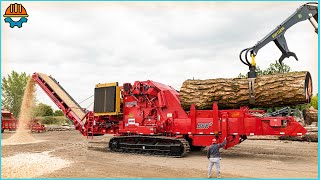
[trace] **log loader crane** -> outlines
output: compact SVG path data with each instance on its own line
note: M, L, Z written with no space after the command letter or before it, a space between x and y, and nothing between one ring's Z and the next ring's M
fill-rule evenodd
M298 59L295 53L290 51L287 44L284 34L289 28L298 23L307 20L309 20L312 25L315 29L315 31L318 35L318 2L310 2L305 4L300 7L290 16L266 36L261 40L257 42L257 44L252 47L243 49L240 53L239 57L242 63L249 67L249 71L247 75L249 83L249 98L250 104L254 104L255 100L254 89L254 81L257 76L256 71L256 65L255 58L259 50L272 41L273 41L282 53L281 57L279 58L279 62L281 65L285 58L294 57L297 61ZM251 62L249 62L248 57L249 53L251 58ZM243 58L244 55L244 60Z
M192 149L196 150L211 145L213 137L221 143L226 136L227 140L226 149L230 148L244 141L248 136L259 135L294 136L299 136L306 133L306 129L299 124L292 116L259 116L265 111L257 110L251 110L246 107L230 110L218 110L218 103L214 103L211 110L196 110L195 105L191 105L190 112L186 112L182 107L179 98L179 94L175 89L170 86L149 80L145 81L135 81L133 84L129 83L124 83L122 87L115 83L97 84L94 91L94 106L93 111L89 111L81 107L64 89L53 77L38 73L33 73L32 78L73 123L76 129L83 135L87 137L97 135L112 134L116 135L109 142L110 151L121 152L144 153L176 157L183 157Z

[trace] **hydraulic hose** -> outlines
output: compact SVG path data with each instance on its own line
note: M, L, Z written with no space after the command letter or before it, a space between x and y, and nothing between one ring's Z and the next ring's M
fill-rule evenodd
M248 52L252 51L252 46L251 48L247 48L242 50L240 53L239 57L241 62L246 65L250 67L253 65L249 62L248 57ZM244 59L242 57L244 52L245 52L245 62Z
M252 66L247 57L249 51L253 49L251 48L250 48L246 51L245 58L246 61L249 65L250 68Z

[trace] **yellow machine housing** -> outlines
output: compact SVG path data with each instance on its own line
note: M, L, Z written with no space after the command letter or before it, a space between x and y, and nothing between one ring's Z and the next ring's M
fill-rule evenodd
M112 115L116 115L120 114L120 105L121 101L120 96L120 87L118 86L118 82L113 82L115 83L110 83L98 84L95 86L94 99L94 115L97 116Z

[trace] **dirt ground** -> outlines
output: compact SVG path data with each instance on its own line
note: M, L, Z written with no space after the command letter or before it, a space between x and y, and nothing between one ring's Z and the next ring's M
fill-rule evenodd
M34 162L39 166L24 165L22 161L18 163L21 167L16 173L27 176L30 171L30 167L34 168L31 172L41 172L37 169L41 168L44 173L29 175L29 177L52 178L82 178L86 177L95 178L130 178L128 177L141 178L206 178L208 162L206 155L206 151L196 152L192 152L183 158L158 157L152 156L109 152L106 148L107 144L98 142L106 142L111 136L107 135L98 137L94 137L94 140L87 139L76 131L51 131L53 132L37 133L33 134L34 138L39 141L38 143L2 146L2 177L10 177L7 171L8 166L13 162L10 158L18 157L20 155L26 158L38 155ZM273 140L247 140L242 143L228 150L222 150L221 172L222 178L298 178L318 178L318 152L318 144L314 143ZM14 133L8 131L3 133L2 139L6 139ZM58 169L57 163L63 161L64 159L66 163ZM53 159L45 158L46 161L41 162L40 158L48 155ZM43 169L50 167L55 168L50 171L43 171Z

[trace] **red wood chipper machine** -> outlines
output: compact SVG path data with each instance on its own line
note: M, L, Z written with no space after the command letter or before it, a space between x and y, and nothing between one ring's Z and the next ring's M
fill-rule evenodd
M146 153L178 157L184 156L191 150L195 150L200 149L211 144L213 138L217 138L220 143L226 136L227 140L226 150L238 144L247 139L247 136L264 135L287 136L297 136L305 134L306 130L291 116L267 116L265 112L260 110L251 110L245 107L239 109L227 110L218 110L218 103L214 103L211 110L198 110L192 104L188 113L181 106L179 99L179 94L173 87L149 80L145 81L137 81L133 83L124 83L122 87L115 83L97 84L94 91L94 106L93 111L89 111L81 107L63 88L53 77L38 73L34 73L32 77L34 80L73 123L76 129L84 136L91 136L107 134L114 134L114 136L109 142L109 147L111 151L115 151L141 153Z

